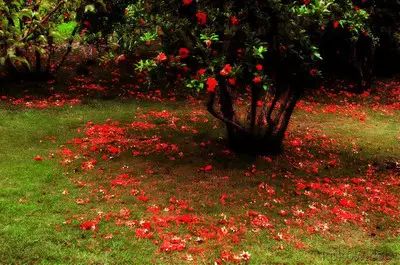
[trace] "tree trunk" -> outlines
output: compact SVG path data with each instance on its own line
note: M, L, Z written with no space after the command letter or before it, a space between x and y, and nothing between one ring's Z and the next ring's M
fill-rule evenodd
M284 137L297 102L299 99L301 94L301 90L291 89L284 94L280 91L275 93L266 115L268 121L267 128L262 128L259 124L257 130L238 130L231 126L227 126L229 143L234 150L241 153L258 154L271 154L269 155L279 154L283 149L283 143ZM278 101L281 104L278 106Z
M234 122L234 117L235 115L233 107L233 101L228 89L226 82L224 78L219 78L218 83L219 81L220 92L219 97L220 109L223 116L226 119ZM232 124L228 124L226 123L227 132L228 134L228 138L231 139L235 133L235 129Z

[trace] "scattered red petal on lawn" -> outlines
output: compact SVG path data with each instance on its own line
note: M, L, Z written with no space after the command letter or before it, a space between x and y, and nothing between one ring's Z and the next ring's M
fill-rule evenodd
M181 251L185 249L186 248L186 244L184 240L176 236L169 239L164 239L160 247L160 249L162 252Z
M213 168L212 165L207 165L201 168L201 170L205 172L208 172L212 171Z
M148 202L149 200L149 199L146 195L142 194L136 197L136 198L141 201L144 202Z
M178 216L174 219L178 222L176 223L180 223L191 224L198 223L199 219L199 218L193 215L189 214L185 214L185 215Z
M152 232L151 233L149 229L145 228L137 228L135 231L135 235L137 238L141 238L145 239L146 237L146 239L151 238L153 237L153 233Z
M40 155L36 155L34 158L35 161L42 161L43 159Z
M263 182L264 183L260 183L258 187L260 191L264 191L270 196L272 196L276 194L276 193L275 189L271 186Z
M287 216L288 215L288 211L282 210L280 210L279 213L281 216Z
M61 154L64 156L69 157L73 156L73 152L69 149L68 148L64 148L61 150Z
M302 146L302 140L298 138L296 138L291 141L290 142L291 146L295 147L299 147Z
M362 216L359 214L351 213L344 210L338 207L334 207L332 210L332 213L336 215L336 221L349 221L358 222L363 220Z
M344 199L340 199L339 202L340 205L347 208L355 208L356 206L356 205L353 201L343 198Z
M94 168L97 163L98 162L94 159L91 159L91 160L83 162L81 166L82 169L85 170L93 170Z
M132 183L136 181L130 177L128 174L121 174L117 176L116 177L116 178L112 180L111 181L111 185L114 186L127 186Z
M147 212L149 212L155 214L159 214L161 210L159 206L155 205L150 205L152 206L147 207Z
M135 189L131 189L130 193L132 196L136 196L141 192L139 190Z
M122 208L121 210L120 208L119 215L118 215L120 218L127 219L130 217L131 213L130 209L126 208Z
M107 150L108 150L109 153L115 155L120 153L121 151L121 149L117 147L113 146L108 146Z
M148 130L156 128L156 125L154 124L149 123L145 122L133 122L129 125L134 129L141 130Z
M82 205L86 204L90 202L90 199L86 198L88 199L77 198L75 201L78 205Z
M98 221L96 220L88 220L90 221L86 221L80 224L80 229L83 230L93 230L91 231L97 230Z
M261 228L272 228L273 226L270 222L269 218L266 216L257 212L249 211L248 214L251 218L251 224L256 227Z
M225 205L226 204L226 200L228 197L229 196L225 193L223 193L220 197L220 199L219 200L222 205Z

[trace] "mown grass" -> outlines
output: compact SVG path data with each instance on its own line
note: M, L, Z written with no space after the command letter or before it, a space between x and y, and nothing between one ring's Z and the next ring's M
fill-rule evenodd
M56 154L58 147L77 135L77 129L83 127L88 121L103 122L108 119L129 122L135 119L135 115L151 110L167 109L183 115L191 109L183 103L160 103L132 101L127 102L113 101L93 101L85 105L57 109L29 110L0 105L0 263L11 264L182 264L179 254L161 254L157 252L157 247L148 240L139 240L127 229L105 224L101 231L115 234L112 240L106 240L89 232L80 230L78 223L65 223L72 215L88 212L92 214L99 210L106 211L114 206L100 200L84 206L77 205L73 199L88 193L86 188L79 188L70 181L75 177L79 179L88 178L97 182L108 181L94 174L87 176L79 173L73 176L60 165L57 156L51 157L52 153ZM139 171L149 165L154 166L158 173L142 181L154 192L155 200L162 201L177 193L183 198L192 198L202 215L216 216L223 212L227 214L245 212L243 205L238 203L224 208L219 205L209 206L201 201L201 197L214 198L217 202L221 192L235 194L237 202L246 202L250 187L258 186L259 179L243 178L243 170L260 161L246 155L231 161L216 157L216 175L226 174L232 177L230 183L202 191L201 185L213 183L213 178L197 172L198 167L208 162L210 158L201 150L184 150L191 154L180 163L167 161L159 157L141 158L124 156L107 164L106 174L115 172L123 165L128 165ZM252 254L250 264L400 264L400 239L392 237L369 237L350 226L333 241L319 236L306 237L309 248L300 250L288 245L282 250L276 250L276 242L265 233L250 233L242 243L235 247L238 251L247 250ZM372 112L365 123L356 122L350 118L329 114L309 114L297 111L290 130L299 134L307 128L316 128L350 148L342 149L342 161L346 166L337 172L331 171L339 177L353 175L369 163L376 162L380 163L400 157L399 138L400 115L384 116ZM198 127L199 134L187 137L174 133L169 140L178 142L215 140L224 135L223 129L212 126L217 122ZM137 220L143 215L145 208L126 198ZM200 259L198 263L211 264L213 258L218 257L220 249L209 249L208 258ZM351 154L351 141L356 142L359 150L357 155ZM32 160L38 154L45 159L40 162ZM285 170L285 162L278 160L278 164ZM155 180L159 181L157 187L150 186ZM64 189L71 193L67 196L62 195Z

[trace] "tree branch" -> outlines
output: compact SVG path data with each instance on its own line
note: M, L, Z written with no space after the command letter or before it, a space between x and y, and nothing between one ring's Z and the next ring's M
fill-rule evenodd
M221 115L214 109L215 97L216 97L215 93L211 93L207 104L207 108L208 112L216 118L220 120L226 124L230 125L235 128L244 132L248 132L247 131L244 127L233 121L228 119Z

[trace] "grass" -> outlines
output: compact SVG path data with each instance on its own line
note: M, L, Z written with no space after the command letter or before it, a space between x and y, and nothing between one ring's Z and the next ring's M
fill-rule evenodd
M73 181L82 180L97 184L108 183L109 177L127 164L136 175L142 174L146 168L153 168L156 172L140 179L153 201L161 205L174 195L191 201L196 213L212 218L224 213L229 216L245 214L256 187L268 175L274 172L283 176L290 166L281 156L271 164L265 164L262 159L243 156L227 159L215 156L221 146L211 146L207 149L194 149L189 143L211 140L218 143L224 132L210 116L210 123L196 125L199 134L189 135L166 130L160 133L170 141L178 143L185 155L181 161L170 161L163 156L135 157L124 155L108 162L100 162L99 167L104 167L104 174L78 172L74 173L75 164L66 168L60 165L57 150L69 140L79 135L76 129L84 127L89 120L99 124L109 119L127 123L132 122L139 115L148 111L165 109L173 112L185 122L191 107L182 102L172 103L161 103L133 101L123 102L115 101L92 101L85 105L32 111L0 104L0 263L9 264L179 264L184 262L180 253L166 254L157 252L158 248L151 240L136 239L133 232L125 227L118 227L111 223L102 224L100 233L96 234L79 229L78 217L94 216L97 211L116 211L125 205L131 209L133 219L140 219L146 216L146 207L130 197L121 196L122 203L110 203L93 195L89 187L77 187ZM244 240L232 249L238 252L246 250L252 254L250 264L400 264L400 238L386 234L390 229L390 221L385 219L381 221L384 231L375 237L346 224L334 240L318 235L307 236L303 238L308 248L300 250L291 245L275 241L265 232L247 233ZM301 135L309 128L317 129L341 143L339 153L343 167L336 170L322 170L322 174L338 177L358 175L369 163L382 163L398 158L400 154L398 142L400 115L386 116L371 112L365 123L355 122L352 118L329 114L309 114L298 110L294 116L290 131L295 135ZM197 263L209 264L220 255L221 247L209 245L207 254L196 259ZM222 191L236 198L229 207L207 202L218 201ZM196 171L199 167L212 162L214 167L212 176ZM242 173L255 165L265 174L246 177ZM81 206L76 203L75 198L81 197L92 196L89 204ZM254 209L264 211L262 199L255 197ZM218 176L230 175L229 182L221 182ZM273 181L277 188L286 180L279 178ZM357 145L358 154L352 153L351 141ZM102 236L109 233L113 234L113 239L105 240ZM38 154L45 159L40 162L32 160ZM318 146L313 146L311 151L320 156ZM282 251L276 248L281 244L285 247ZM67 189L70 195L61 194ZM294 172L300 176L305 172ZM300 232L293 228L293 233ZM380 173L385 174L383 168Z

